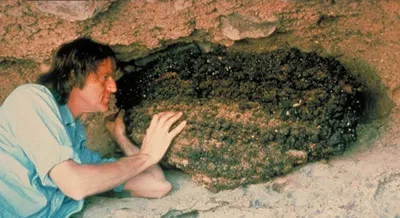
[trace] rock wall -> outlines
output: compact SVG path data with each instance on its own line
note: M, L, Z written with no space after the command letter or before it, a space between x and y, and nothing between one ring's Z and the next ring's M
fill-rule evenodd
M77 16L78 10L71 10L69 5L46 7L44 2L9 0L0 2L0 59L1 67L0 78L0 104L12 89L25 82L33 82L39 74L45 71L56 48L65 42L80 36L89 36L96 40L110 44L119 54L119 58L126 61L144 54L153 49L159 48L178 41L209 41L229 46L233 45L232 50L247 50L268 51L286 45L295 46L307 51L315 51L323 55L335 56L352 72L360 76L376 95L387 94L388 98L375 98L380 101L375 105L376 117L386 116L390 111L390 100L400 105L400 77L396 76L399 72L400 48L398 37L400 33L400 1L368 0L364 1L330 0L317 0L307 1L285 0L216 1L210 0L188 1L179 0L173 1L150 0L144 1L125 1L85 3L73 7L89 9ZM88 129L89 145L104 152L109 143L103 136L104 128L96 128L101 124L101 115L94 115L86 119L86 125L96 127ZM263 38L256 40L252 37Z

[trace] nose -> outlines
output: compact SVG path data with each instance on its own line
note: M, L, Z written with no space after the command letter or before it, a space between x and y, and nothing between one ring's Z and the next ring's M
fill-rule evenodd
M107 87L106 85L107 90L111 93L115 93L117 90L117 86L115 80L111 77L109 77L107 81Z

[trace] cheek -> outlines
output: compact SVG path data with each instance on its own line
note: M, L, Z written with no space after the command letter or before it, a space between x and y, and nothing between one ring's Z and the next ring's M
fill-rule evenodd
M104 94L103 89L102 90L101 86L95 86L94 85L86 87L85 93L85 97L86 101L94 103L97 102L103 98Z
M106 90L104 85L100 84L96 84L98 85L93 85L92 88L92 92L95 96L96 95L100 96L104 94Z

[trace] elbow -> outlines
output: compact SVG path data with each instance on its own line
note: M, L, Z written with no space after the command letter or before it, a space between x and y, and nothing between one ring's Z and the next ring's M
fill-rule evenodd
M68 197L76 201L84 200L83 199L87 196L84 191L84 190L78 187L74 186L70 186L67 188L68 187L64 187L62 190L60 187L61 192Z
M59 187L62 192L67 196L72 199L76 201L80 201L89 196L87 184L89 183L85 183L83 179L76 173L71 173L69 179L63 185Z
M88 196L87 191L81 177L79 172L77 170L78 165L72 161L66 161L56 166L51 170L49 174L51 178L55 183L61 192L68 197L74 200L78 201L83 199Z
M77 201L83 200L83 199L87 196L80 192L75 192L77 191L70 193L64 193L65 195L74 200Z
M172 187L171 183L167 182L165 182L165 185L160 189L158 193L155 197L156 198L158 198L159 199L164 197L171 191Z
M70 198L76 201L79 201L84 199L86 197L83 195L78 195L74 196L71 196Z
M128 190L130 190L131 195L136 197L140 197L152 199L159 199L164 197L171 191L172 187L171 183L167 181L162 181L160 184L160 181L156 181L156 183L150 188L144 187L138 188L135 186L131 188L133 189L129 189L130 184L126 184L128 185Z

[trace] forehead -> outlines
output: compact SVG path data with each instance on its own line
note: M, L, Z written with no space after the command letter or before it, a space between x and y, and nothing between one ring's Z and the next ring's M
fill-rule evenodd
M100 74L106 74L113 73L115 70L115 60L112 58L108 58L103 60L99 63L99 64L97 68L97 73Z

